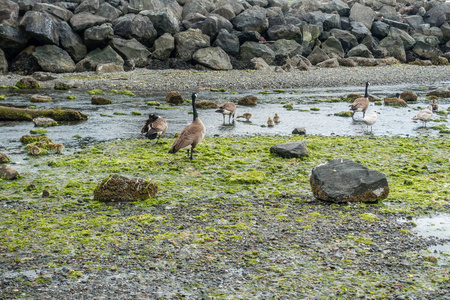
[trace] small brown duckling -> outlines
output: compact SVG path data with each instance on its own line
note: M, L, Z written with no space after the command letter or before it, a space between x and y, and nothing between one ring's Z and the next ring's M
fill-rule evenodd
M275 115L273 119L274 123L279 123L280 122L280 118L278 114L276 112Z
M431 104L432 110L433 112L438 111L438 104L436 103L436 99L433 99L433 103Z
M237 118L245 118L246 121L249 121L251 119L252 115L252 114L247 112L241 115L238 115Z
M270 127L274 126L274 122L272 118L270 117L269 116L267 123L268 126Z
M41 149L37 146L31 146L30 145L29 150L32 155L36 155L35 156L40 154L41 153Z

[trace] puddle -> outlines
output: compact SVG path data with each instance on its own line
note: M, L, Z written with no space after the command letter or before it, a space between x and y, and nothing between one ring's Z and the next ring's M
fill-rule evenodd
M425 237L436 237L441 240L445 240L449 241L441 245L430 246L429 250L433 253L440 254L439 264L441 265L450 263L450 214L443 213L430 216L424 216L417 218L411 219L416 225L412 230L420 236Z

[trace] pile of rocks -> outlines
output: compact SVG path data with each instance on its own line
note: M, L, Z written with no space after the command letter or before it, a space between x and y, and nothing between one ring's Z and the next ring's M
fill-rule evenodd
M31 74L37 71L60 73L79 71L118 72L130 70L136 67L159 68L191 68L196 65L212 69L221 70L262 67L269 65L287 66L286 70L297 67L307 69L313 65L325 67L386 64L399 62L428 61L435 64L447 64L450 57L450 26L448 22L450 14L449 2L440 1L390 0L357 0L353 1L333 0L188 0L89 0L85 1L73 0L60 1L52 0L0 0L0 72L17 72L23 74Z

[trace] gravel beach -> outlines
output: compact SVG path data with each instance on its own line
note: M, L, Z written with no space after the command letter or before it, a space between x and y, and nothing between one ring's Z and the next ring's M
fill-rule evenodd
M270 70L256 70L209 71L189 70L160 70L138 69L128 72L97 75L92 72L87 73L53 74L62 79L71 79L79 88L88 90L94 88L123 90L124 89L144 91L188 91L206 88L224 88L234 90L261 89L316 87L360 86L369 80L374 85L411 83L422 84L431 84L439 82L450 82L450 66L416 66L403 64L378 67L360 67L350 68L342 67L330 69L326 68L317 68L307 71L277 72ZM16 74L0 75L0 85L10 86L15 84L22 76ZM44 87L54 88L55 80L38 82Z
M198 161L190 161L179 153L175 157L167 153L171 141L153 145L143 139L133 139L88 146L74 154L51 157L29 157L35 171L25 173L16 181L0 180L0 299L291 299L450 299L450 270L447 259L427 249L450 241L433 237L425 238L414 233L414 218L418 215L450 212L448 191L444 190L449 176L448 144L442 139L363 137L306 137L312 155L306 160L276 158L267 153L270 146L296 137L208 138L201 146ZM55 74L59 79L39 82L45 87L52 89L56 80L73 80L79 89L88 90L96 88L138 91L186 91L216 88L235 90L316 87L361 86L368 80L374 85L413 83L420 85L450 85L450 66L423 67L406 65L380 67L321 69L287 72L261 71L135 70L131 72L98 75L91 73ZM309 194L309 171L319 163L348 154L356 161L382 169L391 179L392 195L386 203L337 205L319 201ZM109 173L119 173L132 176L156 178L160 185L157 199L151 204L102 204L92 201L92 192L97 182ZM256 170L264 173L265 179L256 183L230 184L229 177ZM22 76L10 74L0 76L0 85L13 86Z

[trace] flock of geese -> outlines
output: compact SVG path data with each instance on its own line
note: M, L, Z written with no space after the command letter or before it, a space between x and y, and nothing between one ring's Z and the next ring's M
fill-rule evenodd
M198 115L195 103L197 97L197 93L193 91L192 96L193 119L192 123L185 127L178 136L170 148L169 153L175 153L181 150L187 150L188 158L193 159L193 153L196 146L203 141L206 131L205 126ZM379 112L377 110L373 110L366 114L370 104L368 90L370 83L366 81L364 97L357 98L349 107L352 112L352 120L356 112L362 112L363 116L362 121L372 130L372 126L376 123ZM165 134L168 128L167 123L165 119L151 112L149 116L141 130L141 134L144 134L149 139L157 139L156 144L158 143L161 136ZM225 125L225 116L228 115L228 123L231 124L231 119L235 117L236 109L236 105L231 102L223 102L215 112L223 114L223 121ZM426 128L426 122L432 118L433 111L438 111L438 106L435 101L426 109L420 111L411 119L422 121ZM269 127L274 126L274 124L280 122L280 118L276 112L273 118L269 117L267 123ZM248 122L252 116L251 113L246 112L236 118L243 118Z

